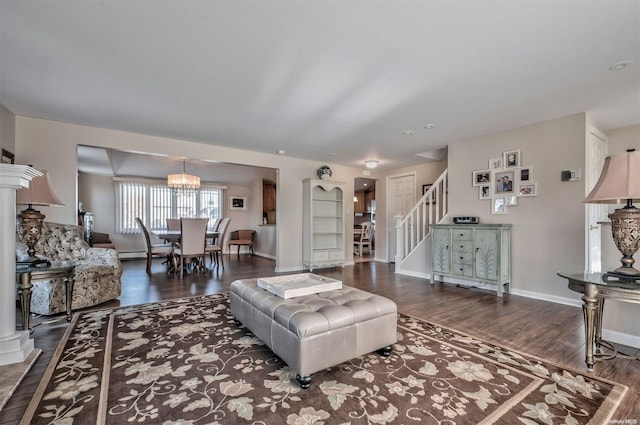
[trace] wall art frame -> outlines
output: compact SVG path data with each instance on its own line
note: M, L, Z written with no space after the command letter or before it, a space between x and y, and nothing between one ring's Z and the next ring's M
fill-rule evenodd
M520 168L521 164L521 152L518 148L518 150L507 151L503 152L503 165L504 169L516 168Z
M478 190L479 192L479 199L482 200L487 200L491 199L492 195L492 185L490 184L486 184L488 185L483 185L479 186Z
M247 208L247 197L235 196L230 196L230 210L246 210Z
M509 171L494 171L493 175L494 189L494 193L497 195L504 195L512 193L516 193L515 192L516 183L515 178L516 174L514 169Z
M3 148L1 151L1 158L0 163L5 164L14 164L15 162L15 155L7 150Z
M537 183L530 183L522 184L522 182L519 186L518 195L520 197L528 197L537 196Z
M473 186L479 186L484 185L488 183L491 183L491 170L486 169L488 170L481 170L475 171L474 170L472 179L473 183Z
M519 171L519 179L520 183L525 182L529 183L533 181L533 168L532 166L529 166L525 167L521 167Z
M491 209L491 213L494 214L506 214L507 210L504 197L498 197L492 199Z

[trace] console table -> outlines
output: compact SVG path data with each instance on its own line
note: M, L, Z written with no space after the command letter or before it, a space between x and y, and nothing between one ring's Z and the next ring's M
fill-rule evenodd
M592 371L596 361L615 358L618 354L612 344L602 339L602 323L604 304L605 299L610 299L635 303L640 303L640 284L629 281L608 279L604 281L601 273L573 273L557 272L558 276L568 279L568 288L582 294L584 319L585 323L585 361L588 369ZM598 349L602 346L612 350L614 354L594 353L594 345Z
M72 300L74 280L75 262L71 261L53 261L50 265L26 266L16 265L16 273L19 277L18 290L21 306L23 330L29 330L32 288L32 282L60 278L64 281L65 289L66 313L67 322L71 320L72 310Z

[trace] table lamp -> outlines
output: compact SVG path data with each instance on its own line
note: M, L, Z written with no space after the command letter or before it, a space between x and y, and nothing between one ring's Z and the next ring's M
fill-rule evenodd
M21 211L17 216L19 220L19 231L22 241L27 245L29 258L15 262L18 264L26 264L33 266L43 263L49 263L47 259L40 258L35 255L35 246L41 236L43 221L46 216L33 208L34 205L39 206L61 206L63 205L54 193L51 184L48 172L44 170L38 170L44 174L31 180L28 188L22 188L16 192L16 203L20 205L27 205L26 209Z
M627 280L640 280L640 271L633 267L634 261L633 256L640 247L640 209L633 206L633 202L640 202L640 152L630 148L626 153L608 156L605 160L604 165L598 181L593 189L587 196L583 202L588 203L621 204L626 203L625 207L616 210L609 215L611 222L613 239L619 251L623 254L621 267L606 273L604 277L614 277Z

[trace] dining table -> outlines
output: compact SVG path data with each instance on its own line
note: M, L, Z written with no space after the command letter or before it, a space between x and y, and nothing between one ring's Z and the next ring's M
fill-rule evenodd
M162 240L166 241L168 243L175 243L180 242L181 236L181 230L158 230L152 232L155 236ZM214 245L220 233L216 231L211 231L207 230L205 234L205 239L212 239L212 242Z

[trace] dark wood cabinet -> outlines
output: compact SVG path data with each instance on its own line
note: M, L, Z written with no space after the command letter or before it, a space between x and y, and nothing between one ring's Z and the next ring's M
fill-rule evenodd
M364 193L365 197L364 201L365 205L365 212L370 213L372 212L373 206L373 202L371 202L375 200L375 191L371 190Z
M355 193L354 206L354 212L357 213L364 213L365 211L365 195L364 191L356 191Z
M267 224L276 224L276 214L277 202L276 200L277 196L276 187L275 183L272 183L264 181L263 184L263 213L266 214L267 220Z

